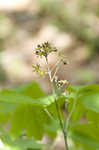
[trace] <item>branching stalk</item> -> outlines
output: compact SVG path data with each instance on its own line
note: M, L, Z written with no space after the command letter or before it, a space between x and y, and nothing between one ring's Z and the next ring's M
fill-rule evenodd
M60 124L61 129L63 133L65 145L66 150L68 150L67 138L67 134L65 128L64 129L64 124L62 123L61 116L59 110L58 104L56 99L55 97L55 101L57 113Z
M61 66L57 66L57 67L53 76L52 81L54 80L57 73L60 67Z
M61 61L59 58L56 63L52 69L51 68L51 72L56 68Z
M46 56L46 62L48 73L51 84L53 82L52 77L52 75L50 69L48 65L48 58Z
M63 133L65 145L66 150L68 150L67 138L67 134L63 123L61 117L58 104L55 96L55 101L56 109L59 121L61 129ZM53 76L53 78L51 72L51 71L48 65L48 59L46 56L46 61L48 72L49 77L51 84L53 92L53 94L58 94L56 93L55 92L55 91L53 87L55 87L53 85L53 81L59 68L60 67L57 67L55 72Z
M66 122L65 117L63 122L63 120L62 120L60 112L60 108L57 101L57 95L59 95L61 93L64 86L65 85L67 84L67 80L58 80L56 77L57 71L58 71L60 66L60 62L62 62L65 66L67 63L67 59L66 61L65 57L60 54L59 55L60 58L57 61L55 65L52 69L52 71L50 68L48 62L48 55L53 52L57 52L57 49L54 47L48 42L45 42L36 46L38 47L35 50L35 54L40 57L42 58L42 56L44 57L46 61L45 60L47 67L47 71L51 85L52 91L53 91L53 95L55 95L55 104L58 118L60 125L62 131L64 136L65 148L67 150L69 150L67 140L67 132L69 124L69 121L73 112L74 108L76 104L74 104L72 111L71 111L69 116ZM43 75L46 73L44 72L39 68L41 67L40 64L37 64L32 66L33 68L33 72L35 72L39 74L39 75ZM45 109L46 113L53 119L53 116L46 110L48 109ZM52 76L52 72L54 68L55 69L54 73ZM56 85L53 84L55 83ZM66 104L65 105L66 107Z

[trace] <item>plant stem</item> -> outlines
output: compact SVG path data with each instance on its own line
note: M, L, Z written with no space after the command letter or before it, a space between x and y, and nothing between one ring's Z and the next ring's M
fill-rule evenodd
M56 100L56 99L55 97L55 101L57 113L60 124L61 129L63 133L65 145L65 149L68 150L67 135L67 134L63 124L61 118L59 110L58 104Z
M64 131L64 135L63 133L64 137L65 147L66 150L69 150L68 145L67 138L67 134L65 130Z
M56 109L59 121L61 129L63 133L65 145L65 149L68 150L69 150L67 140L67 134L63 123L61 117L58 104L55 96L55 101ZM48 73L51 84L52 90L53 90L53 94L57 94L55 91L53 84L53 81L57 72L58 68L57 67L53 77L52 76L51 71L48 65L48 59L46 56L46 62L48 69Z
M66 150L69 150L68 146L67 137L66 122L66 119L64 119L64 138ZM65 101L65 111L67 107L66 106L67 106L66 103L66 99ZM65 118L65 117L64 116L64 118Z
M57 71L58 71L60 66L57 66L57 67L53 76L52 81L53 81L57 73Z
M51 70L52 71L57 67L60 62L60 58L59 61L58 59L56 63Z

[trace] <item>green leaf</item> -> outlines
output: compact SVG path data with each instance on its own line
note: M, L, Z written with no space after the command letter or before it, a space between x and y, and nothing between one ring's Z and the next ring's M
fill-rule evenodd
M73 109L73 111L71 118L71 121L74 122L80 121L80 120L82 117L85 111L85 109L81 103L78 99L78 95L80 88L81 90L83 86L70 86L65 89L69 92L68 98L69 100L67 107L69 114L72 110ZM74 106L75 104L75 106L74 110L73 108Z
M3 113L5 114L1 113L0 114L0 125L2 125L8 122L9 118L10 118L10 114L8 113Z
M69 101L68 106L68 112L70 113L72 110L74 103L75 100L76 100L76 104L73 112L71 117L71 121L74 122L80 121L85 112L85 109L81 103L77 100L75 98L73 101L73 99Z
M87 147L87 149L85 150L91 150L95 149L93 150L99 149L99 142L94 140L89 136L88 136L85 134L77 132L70 132L69 135L74 141L78 142L81 146L81 148L85 149L84 150L86 149L82 147Z
M52 114L54 119L57 119L57 115L55 107L55 99L56 95L45 96L44 92L42 91L36 83L29 83L29 84L21 86L19 88L4 90L3 89L0 93L0 105L1 109L0 110L0 114L5 114L5 118L6 117L3 121L1 116L1 122L7 123L7 122L9 119L10 127L10 131L13 135L17 136L24 132L25 132L27 136L32 137L37 140L40 140L46 132L45 128L45 124L46 125L50 124L52 120L51 116L51 112ZM56 100L59 105L59 107L60 111L64 103L65 97L61 96L56 98ZM8 118L7 117L6 115L10 115L10 117ZM33 91L30 90L32 89Z
M51 104L46 107L48 111L49 113L50 111L50 114L55 118L53 119L58 118L56 106L56 104L57 101L58 109L59 111L62 118L63 118L62 110L63 104L64 106L65 97L61 96L56 98L56 103L55 100L55 98L53 95L52 100L49 101L50 103ZM48 100L45 101L48 102Z
M36 150L41 149L45 147L45 145L43 144L38 143L31 139L24 139L18 138L15 142L14 144L13 142L14 146L16 145L17 147L17 144L20 148L20 149L24 150L31 149Z
M0 113L5 113L3 114L10 113L15 112L13 111L17 108L18 104L6 102L0 102Z
M0 104L2 102L16 104L25 104L25 103L33 105L37 105L38 104L37 101L33 101L33 99L31 97L22 95L22 94L14 92L8 90L4 90L0 92Z
M73 85L71 86L67 86L66 89L67 91L76 93L77 92L81 89L82 89L83 86L79 85L80 86Z
M73 141L73 147L74 149L72 150L82 150L80 149L85 150L96 150L96 148L91 147L85 144L81 144L83 143L77 141Z
M55 95L45 96L47 97L42 97L38 99L34 99L30 96L25 95L20 93L9 90L4 90L0 92L0 104L3 103L16 104L14 105L19 104L28 104L35 105L33 106L39 105L44 107L45 105L45 107L50 105L51 104L55 102ZM60 95L60 97L63 101L65 99L62 95L62 98Z
M79 91L83 86L75 86L74 85L66 87L66 92L67 90L68 94L67 96L69 101L71 101L77 98L77 95Z
M41 140L42 137L45 131L44 132L44 128L45 124L49 124L50 122L50 118L46 112L43 108L37 106L33 107L30 105L22 105L17 109L16 110L12 117L11 124L11 130L10 128L11 133L12 133L17 136L21 133L22 133L23 130L26 129L26 135L30 137L32 137L32 136L37 140Z
M99 113L99 85L94 85L96 84L92 85L82 86L79 88L78 86L78 90L76 92L76 98L79 102L80 100L81 105L82 103L84 107L89 110L95 111L95 112Z
M19 135L25 128L26 130L26 135L30 136L29 137L33 136L35 139L40 140L45 132L46 132L45 127L45 125L49 125L52 121L51 115L56 121L57 117L57 112L55 106L54 99L55 98L51 96L52 100L53 99L50 103L49 98L50 97L46 97L46 103L48 100L47 106L46 108L44 104L44 107L42 107L38 105L34 107L33 106L29 104L27 105L28 104L23 105L23 104L18 107L14 113L12 117L11 124L11 132L15 135ZM58 98L57 101L61 101L60 106L59 104L59 109L61 109L62 104L63 106L64 98ZM20 122L20 124L17 123ZM54 103L51 103L52 102ZM49 134L50 136L50 133Z
M94 93L83 94L80 96L78 98L84 106L84 107L88 109L96 112L97 113L99 113L99 93L98 93L92 92Z
M23 137L17 138L16 139L12 138L8 131L4 131L4 130L0 128L0 135L3 135L1 136L0 137L0 138L4 144L5 145L11 147L12 149L16 149L15 148L19 150L24 150L31 149L35 150L33 149L37 150L41 149L47 145L38 143L32 139L28 138L28 139Z
M96 127L91 124L78 124L80 125L76 125L71 127L71 132L70 130L69 136L75 141L77 141L88 146L99 149L99 135L98 137L99 133L99 129L96 128L98 127Z
M86 117L89 122L92 123L97 124L95 125L99 127L99 113L97 113L93 111L88 110L86 113Z
M39 84L38 84L35 82L30 82L32 83L28 83L20 86L19 87L10 89L10 91L14 91L18 93L20 93L27 96L32 97L34 99L42 98L42 97L46 96L42 89L40 88Z
M59 132L60 126L59 121L58 120L54 120L50 123L52 124L46 124L45 127L46 132L50 138L54 139L56 137L58 130Z
M82 86L82 87L79 91L80 94L84 94L93 93L98 93L99 91L99 85L97 84L94 84L90 85Z

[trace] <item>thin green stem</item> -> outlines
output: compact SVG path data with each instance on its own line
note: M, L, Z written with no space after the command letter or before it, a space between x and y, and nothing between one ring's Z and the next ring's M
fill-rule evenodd
M49 78L51 83L53 82L52 79L52 77L50 69L48 65L48 58L46 56L46 63L48 71Z
M57 102L55 97L55 101L57 113L60 124L61 129L63 133L65 145L66 150L68 150L67 135L66 131L62 122L61 115L60 115L58 103Z
M66 129L66 119L64 115L64 129ZM65 99L65 112L67 108L67 103Z
M61 66L57 66L57 67L53 76L52 81L53 81L60 67Z
M66 129L65 131L64 125L62 121L60 113L59 108L56 97L55 96L55 101L56 109L59 121L61 129L63 133L65 145L65 149L68 150L67 137ZM48 65L48 59L46 56L46 62L48 70L48 73L51 84L53 92L53 94L56 94L53 84L53 81L57 72L59 68L60 67L57 68L53 76L53 78L51 72L51 71Z
M64 117L64 138L66 150L69 150L68 146L67 137L66 122L65 115ZM65 99L65 111L67 108L67 104Z
M51 70L51 72L57 67L60 62L60 60L59 58L56 62L56 63Z

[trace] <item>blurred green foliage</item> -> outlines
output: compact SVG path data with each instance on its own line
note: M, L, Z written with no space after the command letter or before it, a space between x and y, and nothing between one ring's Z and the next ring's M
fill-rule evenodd
M83 83L87 83L90 82L91 83L96 81L96 73L92 71L88 71L87 69L83 69L85 70L80 70L75 73L75 75L77 79L77 81L78 81L83 84Z

